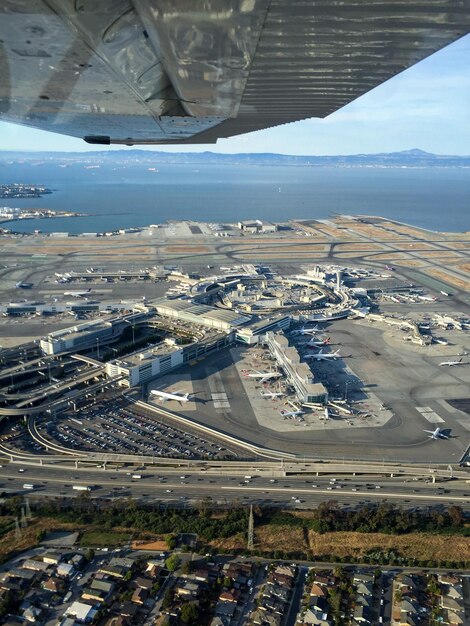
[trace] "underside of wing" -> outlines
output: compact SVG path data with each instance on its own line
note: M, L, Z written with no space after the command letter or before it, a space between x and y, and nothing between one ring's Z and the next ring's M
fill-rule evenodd
M398 73L470 31L470 0L157 0L0 0L0 119L78 137L93 143L155 144L166 143L214 143L219 139L313 117L323 118Z

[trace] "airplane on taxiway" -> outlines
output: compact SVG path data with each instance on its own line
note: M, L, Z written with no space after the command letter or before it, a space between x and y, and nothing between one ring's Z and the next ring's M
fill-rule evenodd
M441 362L440 361L439 366L455 366L463 364L462 361L462 359L457 360L459 361L447 361Z
M429 434L429 438L432 439L438 440L442 438L447 439L449 439L449 436L445 435L438 426L434 431L425 430L423 431Z
M67 291L62 295L66 296L78 298L83 298L91 294L92 292L91 288L88 289L84 291Z
M184 393L186 394L181 395L179 391L171 393L158 390L150 390L150 394L158 397L163 403L167 400L173 400L178 401L181 403L185 403L189 401L189 393Z

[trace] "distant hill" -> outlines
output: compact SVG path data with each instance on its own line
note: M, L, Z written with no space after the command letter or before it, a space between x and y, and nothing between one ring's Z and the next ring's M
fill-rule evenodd
M140 163L156 166L160 164L202 164L222 165L239 164L326 167L418 167L470 167L470 156L436 155L416 148L399 152L370 154L324 156L302 155L287 155L272 153L248 153L220 154L212 152L173 153L135 149L131 149L85 152L46 152L0 151L0 164L24 162L35 163L80 164L117 164L122 165Z

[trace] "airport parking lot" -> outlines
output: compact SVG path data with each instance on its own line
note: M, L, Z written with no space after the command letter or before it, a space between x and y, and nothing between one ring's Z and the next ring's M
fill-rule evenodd
M99 451L129 454L141 454L168 457L181 457L191 459L221 459L229 458L233 455L223 444L203 438L192 432L187 432L153 416L143 415L142 411L129 405L123 398L104 405L98 405L86 411L66 415L55 420L43 421L39 426L40 432L49 439L53 440L67 448L79 450Z

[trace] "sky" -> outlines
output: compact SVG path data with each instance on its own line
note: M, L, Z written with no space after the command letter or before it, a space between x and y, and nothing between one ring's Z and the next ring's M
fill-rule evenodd
M325 119L311 119L228 139L220 140L217 144L203 145L148 146L143 149L173 152L198 152L207 150L223 153L252 152L271 152L287 154L326 155L389 152L418 148L438 154L470 155L470 36L469 34L381 85ZM0 150L31 150L80 151L103 150L106 146L91 146L79 139L0 122Z

